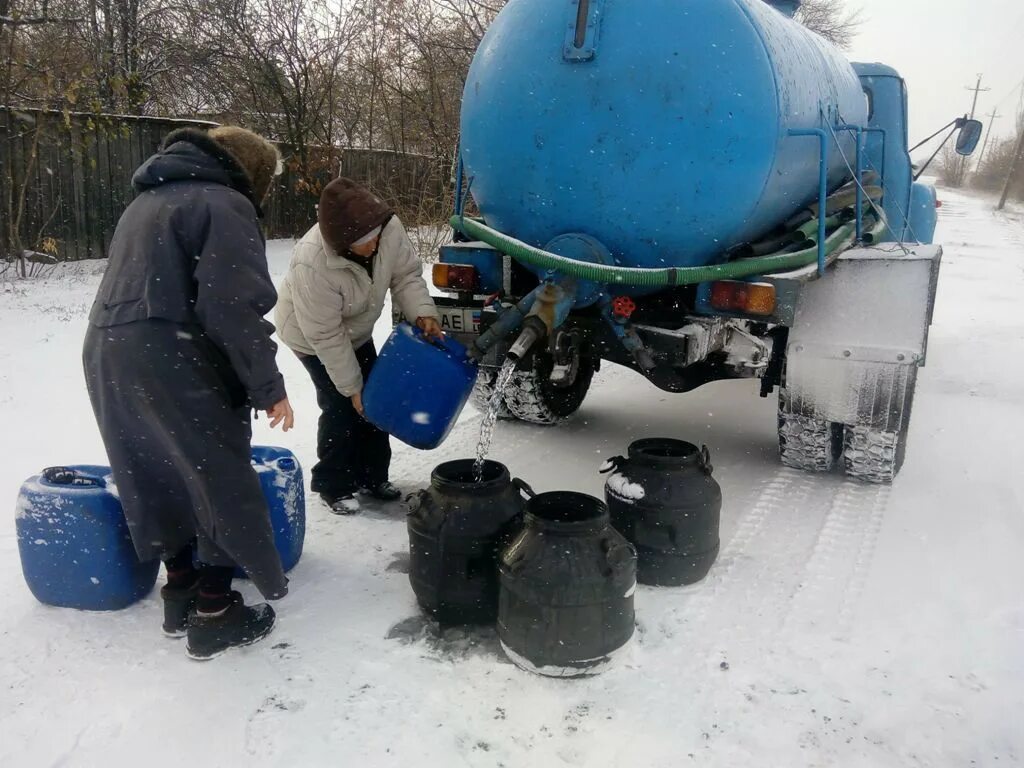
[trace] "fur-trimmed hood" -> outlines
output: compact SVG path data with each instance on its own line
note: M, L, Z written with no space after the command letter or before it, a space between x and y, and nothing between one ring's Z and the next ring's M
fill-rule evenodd
M134 174L133 185L136 191L140 192L170 183L182 181L205 181L231 187L248 198L255 208L258 216L262 217L262 210L255 196L252 183L241 164L231 153L203 131L192 128L183 128L170 133L165 139L159 151L145 162Z

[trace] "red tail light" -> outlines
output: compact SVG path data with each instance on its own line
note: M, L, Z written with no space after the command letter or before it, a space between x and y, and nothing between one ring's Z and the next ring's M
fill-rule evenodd
M432 279L435 287L458 291L476 291L478 284L478 276L476 268L470 265L435 263L432 269Z
M776 303L776 291L773 285L762 283L749 283L738 281L723 280L712 283L710 303L712 307L720 311L765 316L773 314Z

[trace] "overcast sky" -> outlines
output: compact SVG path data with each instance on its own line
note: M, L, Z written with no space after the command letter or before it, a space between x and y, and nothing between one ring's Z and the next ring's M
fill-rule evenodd
M880 61L896 67L907 81L910 101L910 131L912 144L926 137L954 117L970 110L973 94L964 88L975 85L978 73L984 74L982 87L991 87L991 91L980 94L976 116L988 122L986 115L998 103L1003 118L995 122L993 135L1010 135L1024 77L1024 0L846 0L849 7L862 9L865 21L850 51L850 58L855 61Z

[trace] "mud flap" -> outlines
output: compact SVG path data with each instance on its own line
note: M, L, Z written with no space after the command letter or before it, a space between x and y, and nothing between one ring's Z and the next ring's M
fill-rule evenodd
M934 245L913 245L906 252L901 246L887 245L885 249L854 249L843 254L825 276L802 285L787 346L785 410L790 414L903 436L908 426L918 366L924 366L942 250Z

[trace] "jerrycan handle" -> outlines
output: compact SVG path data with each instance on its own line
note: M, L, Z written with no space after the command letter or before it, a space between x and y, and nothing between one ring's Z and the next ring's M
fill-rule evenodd
M437 340L426 336L419 327L411 323L407 323L411 329L414 338L418 340L433 346L460 360L466 359L468 356L466 348L454 338L443 332L443 340Z
M537 494L532 487L520 478L512 478L512 485L523 495L528 499L532 499L537 496Z
M57 466L44 469L41 474L44 480L51 485L83 486L103 488L105 484L102 478L84 473L70 468Z
M448 338L445 334L444 340L438 340L433 338L427 337L419 327L412 323L408 323L413 335L416 339L432 345L446 351L450 351L446 342Z
M706 445L702 445L699 454L698 460L701 468L707 475L711 475L714 468L711 462L709 449Z

